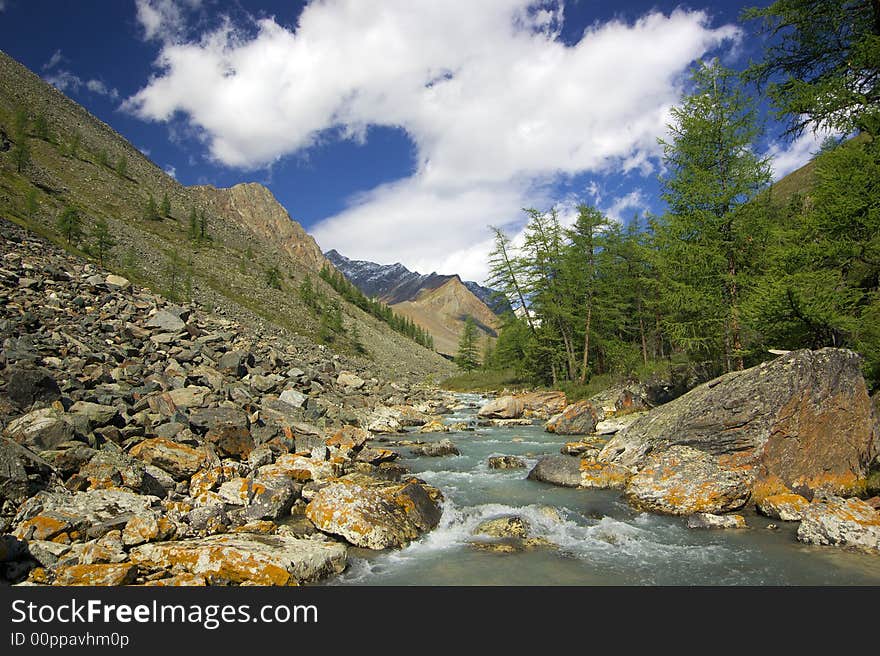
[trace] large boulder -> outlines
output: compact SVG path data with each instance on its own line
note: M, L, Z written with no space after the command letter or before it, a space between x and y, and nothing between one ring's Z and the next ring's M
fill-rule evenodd
M756 505L759 512L769 517L783 521L798 521L802 520L804 511L810 506L810 502L802 496L790 493L781 493L783 494L768 495L757 501Z
M432 529L439 523L441 512L436 496L422 484L412 482L401 485L392 485L365 487L353 482L343 480L320 489L306 508L306 515L319 530L342 537L354 545L371 549L381 549L401 546L420 536L424 532Z
M581 481L580 458L564 455L550 455L540 459L528 475L528 479L565 487L580 487Z
M181 541L144 544L130 551L131 561L146 570L171 571L174 575L185 573L202 576L211 584L248 584L282 586L310 582L343 571L347 561L347 548L341 543L296 538L287 536L246 533L234 533Z
M112 530L122 530L132 517L147 515L158 501L157 497L118 490L96 490L69 494L41 492L23 504L13 522L13 535L22 539L69 541L82 537L97 538Z
M701 481L713 477L724 488L731 482L738 492L721 506L740 502L740 480L751 479L748 485L780 491L793 490L810 499L816 491L851 494L862 489L872 446L871 404L860 369L861 359L849 350L829 349L796 351L744 371L730 373L702 385L683 396L644 415L611 439L598 458L639 470L654 468L663 454L683 446L711 457L712 461L689 452L685 462L697 467ZM669 512L702 505L699 501L670 495L659 505ZM636 499L642 492L642 487L664 482L647 473L632 480Z
M524 404L524 416L546 420L562 411L567 404L565 392L559 391L539 391L537 392L531 392L519 395L516 398Z
M413 455L418 456L439 457L451 455L460 455L460 452L454 443L448 439L445 438L439 441L413 447L410 450Z
M685 515L696 513L723 513L738 509L745 505L750 496L753 473L750 465L738 463L729 456L716 456L690 447L678 445L650 454L637 474L630 478L624 490L628 500L639 508L664 514Z
M813 503L803 510L801 523L798 528L797 536L800 541L813 544L849 547L857 549L880 553L880 513L863 501L856 499L844 499L837 497L829 497L820 502Z
M522 417L525 408L525 404L521 399L511 396L504 396L493 400L481 407L478 412L479 417L491 419L512 419Z
M545 426L547 432L563 435L588 435L594 432L598 423L604 419L604 413L601 407L597 407L590 400L584 400L569 405L560 413L552 417Z

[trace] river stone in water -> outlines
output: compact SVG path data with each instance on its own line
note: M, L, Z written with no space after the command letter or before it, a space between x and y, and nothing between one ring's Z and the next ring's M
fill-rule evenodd
M683 444L715 457L731 457L734 468L752 465L757 485L772 479L809 498L815 491L851 493L863 486L873 433L870 402L860 368L862 358L848 350L828 348L816 351L799 350L747 370L730 373L700 386L681 397L653 410L617 434L602 451L599 459L639 469L648 468L648 461ZM719 477L725 478L726 462L718 458ZM677 506L671 496L664 505Z
M800 541L811 544L850 547L872 552L880 553L880 513L864 502L857 499L844 499L837 497L829 497L820 502L814 502L803 510L801 523L798 528L797 536Z
M562 412L552 417L545 426L547 432L563 435L588 435L593 433L598 423L604 419L604 413L600 407L596 407L589 400L583 400L567 406Z
M347 550L343 544L316 540L305 540L287 536L239 533L212 536L200 539L148 544L136 547L130 551L131 561L146 569L166 570L176 573L184 572L205 577L212 584L232 583L283 586L313 581L344 571L347 559Z
M707 513L698 513L688 517L688 528L695 529L741 529L748 528L745 519L742 515L735 514L727 515L719 515Z
M580 459L564 455L551 455L541 458L528 475L529 479L566 487L579 487L581 483L581 476Z
M458 448L448 439L443 439L434 443L430 443L410 448L412 454L417 456L440 457L450 455L460 455Z
M488 467L491 469L522 469L527 467L527 463L524 459L517 456L504 455L500 456L493 456L488 459Z
M717 457L690 447L676 446L650 455L639 472L628 481L626 488L626 497L635 505L646 510L667 514L684 515L695 513L722 513L741 508L749 499L753 473L748 466L737 465L731 458Z
M478 416L483 418L506 419L520 418L524 412L525 406L523 401L512 396L505 396L493 400L481 407L478 412Z
M357 546L373 549L402 546L438 524L441 513L439 505L429 494L423 485L417 483L369 488L346 482L332 483L318 491L306 508L306 515L321 531L342 537Z

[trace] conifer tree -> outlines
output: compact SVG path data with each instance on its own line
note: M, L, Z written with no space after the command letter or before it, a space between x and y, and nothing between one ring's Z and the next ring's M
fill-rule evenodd
M151 193L148 198L147 205L145 209L145 219L151 221L157 221L161 218L158 211L155 200Z
M477 340L478 338L476 324L471 316L467 316L460 336L457 354L455 360L457 365L464 371L470 371L477 368L479 364L477 357Z
M27 126L28 118L27 113L23 110L19 110L15 116L13 130L13 135L12 158L15 163L17 172L21 174L31 161L31 150L28 138Z
M60 232L65 238L68 245L77 244L82 236L81 218L76 208L71 205L67 205L59 216L57 223Z
M172 209L171 208L171 204L169 199L167 193L164 192L160 207L161 216L166 217L170 217Z
M670 141L661 140L667 174L661 179L669 211L659 223L657 237L662 256L665 302L671 312L666 321L666 327L674 341L688 352L712 359L721 356L727 370L743 368L744 349L741 304L750 283L750 267L761 244L762 223L745 206L770 180L768 162L756 155L752 146L758 132L754 109L736 84L733 72L716 63L701 63L692 72L693 92L672 110L673 123L669 125Z
M107 223L103 218L97 218L91 236L95 252L99 260L99 264L103 267L105 263L105 259L116 245L116 241L114 240Z

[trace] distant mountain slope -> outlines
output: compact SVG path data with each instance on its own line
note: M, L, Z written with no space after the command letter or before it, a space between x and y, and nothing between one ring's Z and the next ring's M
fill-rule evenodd
M450 356L456 355L460 335L467 317L473 318L482 334L491 338L497 337L500 321L497 315L485 302L492 299L494 292L473 282L463 282L458 275L421 274L409 270L401 264L382 265L367 261L349 259L332 249L324 254L329 261L366 295L377 298L388 304L398 313L408 317L427 330L433 336L436 350L440 353Z
M293 220L265 186L249 183L222 190L211 187L184 187L103 122L4 53L0 52L0 218L15 222L82 256L95 252L94 230L97 220L105 220L116 245L106 259L105 266L142 285L183 302L191 300L245 323L259 324L298 337L306 348L315 348L319 336L332 351L354 354L364 345L368 365L387 377L419 379L450 373L454 368L443 358L390 329L388 325L348 303L315 274L326 263L315 241ZM308 274L327 304L339 304L342 327L328 336L321 328L321 311L301 301L297 289ZM82 220L83 238L68 245L59 232L57 220L67 206L75 207ZM205 217L208 239L190 239L190 212ZM147 217L150 197L158 207L166 196L171 209L167 216ZM14 157L17 144L24 141L31 154L20 173ZM19 114L24 115L25 135L19 135Z
M330 250L323 254L327 259L366 295L378 298L391 305L416 299L420 292L437 288L456 278L481 301L495 313L499 315L510 310L510 304L493 290L472 281L462 281L456 275L422 274L411 271L399 263L384 265L362 260L352 260L342 255L335 250Z

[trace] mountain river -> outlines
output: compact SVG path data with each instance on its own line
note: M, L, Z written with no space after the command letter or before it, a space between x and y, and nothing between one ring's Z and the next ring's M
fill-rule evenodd
M749 530L724 530L689 529L685 518L654 515L633 510L616 491L568 489L526 479L527 473L541 455L558 453L561 446L571 439L544 432L542 424L514 428L479 427L474 431L440 434L413 434L402 437L427 441L450 438L461 452L461 456L411 457L407 447L399 447L401 462L429 483L441 489L446 499L439 527L402 549L376 552L352 547L347 570L327 583L341 585L880 585L880 556L801 544L796 539L797 523L776 521L745 511ZM519 515L529 523L532 536L544 538L559 548L497 554L472 547L472 531L482 521L507 515ZM476 421L476 411L484 400L476 394L459 396L462 407L445 422ZM530 469L490 470L486 462L492 455L517 455L525 458ZM555 507L557 513L547 512L547 506Z

